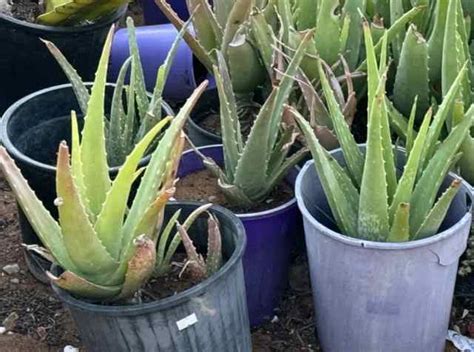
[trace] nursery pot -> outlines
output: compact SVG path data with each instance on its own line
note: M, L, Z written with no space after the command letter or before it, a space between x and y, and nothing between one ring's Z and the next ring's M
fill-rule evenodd
M219 206L213 206L210 211L217 216L221 227L224 264L218 272L202 282L191 288L172 296L150 303L117 306L93 304L77 298L53 285L53 289L70 311L80 333L81 339L88 351L104 352L109 351L114 352L131 351L135 352L172 351L251 351L251 341L243 277L242 260L246 239L241 221L229 211ZM207 246L207 217L200 217L190 229L189 234L201 253L205 253ZM166 207L164 224L178 209L182 209L180 219L184 219L200 204L189 202L171 202ZM58 272L57 266L54 271Z
M296 182L296 197L303 216L307 250L316 316L316 324L322 349L326 352L356 351L426 351L439 352L444 351L459 258L465 249L471 222L471 195L466 185L462 186L453 202L438 234L428 238L402 243L390 243L367 241L341 235L331 219L331 212L312 159L303 168ZM330 153L342 164L343 158L342 153L340 149ZM454 177L451 173L442 186L443 190L450 184ZM402 161L397 166L404 166Z
M146 26L136 28L136 37L142 65L144 73L147 90L153 92L156 82L158 69L164 63L170 49L178 33L173 24L162 24L164 25ZM178 47L176 55L172 64L167 82L162 96L168 101L181 102L188 98L199 84L208 76L207 71L203 65L194 57L192 52L183 39L181 40ZM117 31L114 37L111 54L110 77L112 81L116 81L121 67L130 55L128 39L128 30L125 28Z
M0 123L0 139L10 155L14 160L31 187L47 209L57 218L57 210L53 200L57 197L55 184L57 151L60 142L65 139L71 146L70 110L81 112L70 83L40 90L16 102L5 113ZM48 282L44 274L44 268L49 268L50 263L44 263L44 259L31 252L25 251L28 266L33 275L42 282ZM21 233L23 242L27 244L41 244L39 239L30 225L23 211L19 207L19 216ZM114 85L107 85L105 108L109 110ZM173 115L171 108L164 101L162 106L166 114ZM112 167L109 171L111 179L117 174L119 167ZM148 163L150 157L145 157L139 165L144 166ZM79 115L79 123L83 116Z
M87 25L70 27L57 27L28 23L0 13L0 42L2 46L0 58L0 114L4 112L11 104L26 95L44 88L68 82L68 79L40 38L51 41L59 48L85 81L93 80L104 42L111 25L119 20L126 12L128 6L124 6L109 16L96 23Z
M301 220L295 198L282 205L270 210L253 213L241 214L235 214L242 221L246 231L247 239L247 246L243 260L248 309L251 326L256 326L273 317L274 311L278 304L284 290L287 286L291 252L297 236L301 229ZM201 159L194 151L190 150L183 154L178 170L178 178L200 171L205 168ZM223 164L223 155L222 144L198 148L200 152L214 160L219 164ZM294 167L289 173L286 179L287 183L294 186L299 169Z
M156 4L154 0L141 0L141 3L143 10L144 21L146 25L164 24L169 23L168 18L164 15ZM183 21L185 21L189 18L189 14L186 3L186 0L167 0L168 3Z

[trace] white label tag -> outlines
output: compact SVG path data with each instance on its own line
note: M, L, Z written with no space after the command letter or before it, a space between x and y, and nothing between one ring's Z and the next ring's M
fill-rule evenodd
M198 322L198 321L197 317L195 313L192 313L192 314L176 322L179 331L181 331L193 325Z

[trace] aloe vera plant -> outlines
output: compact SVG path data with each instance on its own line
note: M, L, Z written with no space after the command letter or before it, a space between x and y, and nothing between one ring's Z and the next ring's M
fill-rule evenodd
M241 106L249 105L257 88L265 82L267 70L261 58L250 28L250 15L253 8L261 8L269 17L274 12L270 1L268 6L264 6L266 1L258 0L214 0L212 7L207 0L186 0L187 7L191 15L194 34L187 30L184 38L194 54L211 74L214 66L218 64L217 50L221 52L228 67L231 84ZM182 30L183 22L165 0L156 0L156 3L178 30Z
M185 267L192 277L197 280L202 280L210 276L219 270L222 264L222 241L218 219L212 214L208 212L208 242L207 255L205 259L198 252L185 227L178 223L177 224L177 228L179 233L188 258L185 264Z
M398 60L393 92L391 99L394 105L390 109L390 116L395 129L402 139L407 140L408 120L416 98L415 121L414 125L419 126L427 109L432 106L436 109L440 109L443 100L447 95L460 70L467 64L467 71L463 78L456 100L462 105L463 112L467 111L473 101L474 74L470 49L471 41L471 20L468 14L473 7L466 2L464 11L461 0L438 0L431 2L429 7L425 10L424 21L411 25L406 34L404 39L397 48L391 46ZM458 163L461 176L470 183L474 184L474 136L472 131L465 138L461 147L463 154ZM449 133L457 123L450 117L445 120L444 132Z
M183 28L174 41L163 64L159 68L153 93L151 97L147 94L145 83L143 68L141 64L133 19L129 17L127 23L129 38L130 57L125 61L120 70L114 89L109 116L106 127L106 148L108 161L111 166L117 166L122 164L127 156L133 149L136 143L141 140L152 127L162 119L162 105L163 101L162 94L180 41L190 22L185 23ZM91 97L86 85L73 67L52 42L44 41L48 49L60 65L71 83L82 113L85 117L88 108L87 103ZM110 45L114 31L112 27L103 50L104 55L110 56ZM126 76L130 70L130 84L125 84Z
M434 113L429 109L425 115L419 132L406 156L406 162L401 176L397 177L395 158L392 146L385 92L387 69L387 34L384 35L380 61L376 58L375 49L368 24L364 23L364 33L367 59L368 83L368 136L365 156L350 133L342 112L332 91L323 78L323 85L327 100L332 108L331 114L337 136L340 141L346 167L341 166L331 155L324 150L307 122L294 108L290 110L306 137L315 162L316 168L334 218L341 232L347 236L376 241L400 242L420 239L436 234L461 183L460 179L455 179L445 192L437 198L438 192L450 168L460 157L459 150L473 123L474 107L470 107L466 114L462 112L456 125L445 139L437 146L441 128L450 114L449 107L461 88L467 69L463 67L447 93L440 108ZM318 68L322 72L322 64Z
M69 26L94 22L105 16L109 15L128 3L130 0L110 0L106 1L102 0L88 0L84 1L78 0L46 0L44 3L45 11L37 19L38 23L45 25L58 26L68 25Z
M247 139L242 136L237 110L236 98L231 90L229 73L223 55L218 51L218 66L214 66L214 75L216 79L220 102L220 112L225 166L224 170L213 160L203 155L197 151L203 159L205 165L218 179L218 185L230 204L241 207L247 208L264 200L268 195L282 180L290 169L296 165L304 156L307 150L303 148L289 157L289 150L297 135L294 126L282 125L282 119L289 108L286 104L293 85L293 81L308 44L311 40L312 32L308 32L295 53L285 72L274 79L274 84L272 92L260 109Z
M157 268L166 268L179 240L178 233L168 246L169 233L165 230L160 237L164 206L168 199L173 196L176 169L184 143L182 128L191 110L206 87L207 81L200 85L175 117L166 117L153 126L136 145L126 159L113 183L109 177L106 150L104 108L103 104L106 84L106 77L111 35L106 42L90 97L87 102L87 110L84 127L80 136L76 114L71 115L72 137L72 152L64 141L60 144L57 161L56 184L57 197L54 203L58 207L59 221L55 220L38 199L4 148L0 148L0 166L30 223L46 249L32 248L45 257L59 264L65 271L58 276L48 273L51 280L58 286L78 296L100 300L118 300L132 296ZM152 154L147 170L137 169L140 160L147 149L167 124L167 128ZM132 184L141 175L141 183L133 200L129 200Z

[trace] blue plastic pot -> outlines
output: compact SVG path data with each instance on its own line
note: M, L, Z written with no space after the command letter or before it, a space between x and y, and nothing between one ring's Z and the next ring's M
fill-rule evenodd
M173 25L169 24L164 25L146 26L136 28L136 33L137 41L146 82L147 90L151 92L154 90L159 67L163 64L175 38L178 33ZM176 56L172 65L163 95L164 99L168 101L179 102L183 101L188 98L197 86L206 78L208 74L206 68L193 56L192 52L183 39L177 50ZM127 29L121 29L116 32L113 42L111 56L111 61L109 75L109 81L116 82L121 67L129 56L128 33Z
M301 217L294 197L290 201L276 208L261 212L242 214L235 214L240 218L244 225L247 237L247 247L243 259L249 317L251 326L257 326L274 316L274 310L278 305L280 299L287 285L291 251L295 244L295 240L301 232ZM199 171L205 168L200 158L194 151L190 150L183 154L178 171L178 177L182 177ZM219 164L223 164L222 144L198 148L200 152L213 159ZM287 176L286 181L293 186L296 180L299 169L295 168Z
M141 0L141 3L143 10L144 21L146 25L165 24L169 23L168 18L164 15L156 4L154 0ZM189 17L189 13L186 4L186 0L167 0L167 1L182 20L186 21Z
M327 215L331 213L325 194L316 172L312 159L303 168L296 182L296 196L304 221L306 243L315 308L316 324L322 350L326 352L350 351L355 352L382 351L421 351L440 352L445 350L446 335L449 324L453 294L457 273L459 258L464 251L471 224L471 194L466 184L462 186L452 204L438 234L424 239L400 243L392 243L368 241L342 235ZM330 153L343 165L343 158L340 148ZM449 174L442 187L443 190L452 182L454 175ZM403 162L399 162L399 168L403 167Z

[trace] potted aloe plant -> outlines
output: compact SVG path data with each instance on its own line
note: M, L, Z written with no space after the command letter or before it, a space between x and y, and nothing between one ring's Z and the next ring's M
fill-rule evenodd
M91 101L90 96L90 84L83 83L81 78L57 47L52 42L46 42L46 46L64 70L72 84L48 88L32 94L12 105L5 114L0 125L0 133L2 142L10 154L16 161L33 190L53 215L58 214L53 203L55 197L54 188L56 170L54 166L57 144L62 140L70 140L70 110L76 110L81 112L78 117L79 125L84 121L83 117L92 114L100 114L107 117L107 129L106 138L107 156L110 167L109 174L112 179L116 176L120 167L137 142L163 117L174 115L173 110L162 100L162 91L167 79L179 37L175 38L175 43L161 68L153 95L147 95L140 60L136 47L133 24L129 19L130 43L133 55L125 62L115 85L107 84L102 101ZM97 82L105 82L109 57L114 29L112 27L104 46L101 63L97 70ZM33 244L38 242L38 238L20 208L20 225L24 243ZM27 252L27 262L31 271L38 279L45 281L44 272L41 267L49 263L41 263L41 259ZM131 83L124 85L126 73L130 68L132 75ZM139 166L145 166L149 160L149 156L145 155Z
M183 37L197 59L207 70L211 74L218 61L216 51L221 52L229 71L230 83L235 97L242 130L247 135L255 115L261 107L264 99L260 99L263 90L270 85L269 76L271 62L264 61L258 49L256 38L251 28L250 18L252 11L262 11L268 18L268 23L273 23L276 17L272 2L257 0L216 0L211 2L207 0L203 1L190 0L186 2L190 14L193 27ZM194 111L187 128L188 134L195 145L200 146L221 143L221 128L219 124L219 97L216 89L210 89L205 95ZM184 26L184 22L166 0L157 0L156 3L174 26L179 30ZM201 66L195 66L199 71Z
M52 40L61 49L87 81L93 81L95 69L99 60L103 44L111 24L117 22L126 12L128 0L99 1L53 0L27 2L21 1L10 2L0 10L0 41L2 45L2 55L0 55L0 74L2 81L0 88L0 114L4 112L14 101L38 90L67 82L62 72L39 39Z
M89 101L89 110L80 136L77 116L72 111L71 124L71 153L65 140L60 143L56 167L56 198L54 202L59 214L57 222L29 186L5 148L0 147L0 166L25 214L45 248L36 245L27 247L55 263L47 274L57 295L70 310L80 332L84 344L89 351L142 351L222 349L229 348L237 351L250 350L250 335L245 300L242 261L245 240L243 226L237 218L223 208L175 203L165 211L167 200L174 195L175 175L184 144L182 128L191 110L206 87L206 81L197 89L174 118L166 117L154 125L127 155L114 181L110 180L105 133L106 127L103 109L107 55L103 55ZM182 240L187 256L182 267L173 277L177 278L189 272L186 289L178 294L162 291L167 281L159 278L171 276L171 260L176 261L175 253ZM146 170L138 165L148 148L153 150ZM204 211L208 211L208 236L205 222L199 220L195 227L193 222ZM132 194L132 186L136 178L143 177L135 194ZM208 247L207 258L199 256L197 248ZM156 147L152 147L159 133L163 134ZM154 273L157 277L146 284Z
M473 123L474 106L465 113L458 105L456 99L467 71L466 66L461 70L435 113L430 109L425 113L418 135L411 133L409 148L403 149L392 146L385 94L385 85L387 70L387 38L385 34L378 65L369 27L365 23L364 27L368 77L368 136L366 145L357 145L352 136L320 63L319 68L325 95L331 110L331 114L341 149L329 153L324 150L305 119L295 109L290 110L306 137L314 159L306 164L296 181L296 197L303 216L319 339L324 351L379 351L387 349L395 351L444 351L459 258L465 249L471 223L471 197L468 189L461 179L448 171L460 157L459 150ZM452 118L458 125L437 145L442 126L448 118Z
M289 150L296 136L294 126L287 126L281 122L288 108L286 103L293 86L293 76L297 71L311 37L312 33L309 31L291 60L285 72L275 78L272 92L256 116L249 136L245 138L241 132L237 105L225 59L221 53L217 53L219 65L213 68L219 95L223 145L206 146L184 153L179 168L176 198L180 200L188 199L215 202L230 208L243 222L246 229L248 245L244 258L244 266L250 322L253 327L272 317L287 283L291 250L299 231L300 218L293 193L293 186L299 169L295 166L305 155L307 151L303 149L292 155Z

